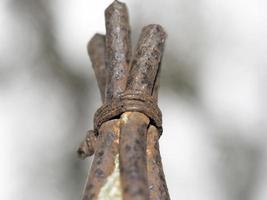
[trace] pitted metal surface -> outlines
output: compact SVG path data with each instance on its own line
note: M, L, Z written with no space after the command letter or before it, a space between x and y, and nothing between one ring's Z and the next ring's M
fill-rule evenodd
M132 111L133 112L140 112L144 114L151 119L151 122L161 130L162 130L162 115L160 110L154 97L150 95L147 95L141 91L127 91L125 92L120 94L118 98L114 98L111 103L107 104L105 104L98 109L95 114L94 123L94 127L96 131L99 129L102 124L103 123L109 120L120 117L120 115L126 112Z
M80 157L84 158L93 154L95 155L85 186L82 200L104 200L117 198L115 200L170 200L163 171L158 141L162 130L162 115L157 103L158 99L159 77L160 67L166 34L161 26L154 24L144 27L140 36L136 49L132 58L131 57L130 26L127 8L125 4L116 0L105 10L106 30L106 35L96 34L90 41L88 45L88 52L93 66L100 91L103 104L101 108L96 111L94 122L94 131L89 131L85 139L81 144L78 150Z

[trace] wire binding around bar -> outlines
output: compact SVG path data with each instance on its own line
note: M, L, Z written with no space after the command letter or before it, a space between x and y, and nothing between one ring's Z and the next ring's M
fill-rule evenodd
M145 94L141 91L133 91L127 90L119 95L118 98L114 98L111 103L105 104L100 107L96 112L94 116L94 128L97 133L101 125L105 122L115 118L118 118L122 113L127 112L140 112L144 114L151 119L151 124L152 124L156 126L159 130L161 134L162 132L162 115L161 111L158 106L156 100L153 96Z

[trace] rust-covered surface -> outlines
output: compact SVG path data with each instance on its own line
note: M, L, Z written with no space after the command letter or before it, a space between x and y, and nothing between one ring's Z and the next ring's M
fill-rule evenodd
M87 47L88 53L92 62L92 64L95 74L98 85L100 91L102 102L104 101L105 97L106 80L107 74L105 62L105 36L101 34L95 34L91 40L89 42Z
M152 125L150 125L147 134L147 165L148 181L149 195L149 199L152 200L168 200L170 199L163 169L160 152L159 149L159 144L158 142L160 134L156 127Z
M132 90L137 90L141 91L145 94L152 94L152 92L156 78L157 73L161 58L163 48L166 37L166 34L163 29L160 25L153 24L144 27L141 33L137 46L132 62L132 66L128 82L127 89Z
M128 200L147 200L149 196L148 190L146 160L146 146L147 130L149 122L149 118L145 115L141 113L137 112L125 112L121 117L121 123L120 146L120 163L121 175L123 194L123 199Z
M91 167L87 182L85 187L83 196L83 200L98 200L98 195L102 187L105 183L108 176L111 175L114 169L116 156L119 152L119 126L120 120L110 120L102 125L99 131L99 135L97 139L96 146L96 150L94 155L94 159Z
M152 123L157 126L161 131L162 127L162 114L158 106L157 107L157 102L155 98L153 96L145 94L140 90L126 90L125 92L121 93L118 97L113 99L111 103L107 103L102 105L96 112L94 118L94 127L96 131L101 127L101 124L109 120L110 119L116 118L118 117L125 112L130 111L137 112L141 112L143 113L150 118Z
M118 1L114 1L105 11L106 29L106 55L107 63L106 63L108 74L109 72L106 91L106 102L109 102L120 93L125 90L127 80L130 67L131 50L130 29L128 13L127 9L126 4L122 3Z
M89 156L93 155L95 151L96 145L97 136L96 136L94 131L91 130L90 129L86 135L86 138L81 142L80 146L77 151L78 154L80 158L84 159Z
M78 150L79 156L83 158L94 154L94 159L85 186L82 200L106 200L110 199L117 200L166 200L170 199L162 167L161 159L158 140L162 131L162 120L161 112L157 105L158 98L160 64L163 53L164 45L166 34L161 26L154 24L143 27L135 52L131 58L130 28L127 8L125 4L115 0L105 11L106 29L106 35L97 34L92 38L88 44L88 51L95 73L103 104L96 112L94 120L94 130L88 132L85 139L81 144Z

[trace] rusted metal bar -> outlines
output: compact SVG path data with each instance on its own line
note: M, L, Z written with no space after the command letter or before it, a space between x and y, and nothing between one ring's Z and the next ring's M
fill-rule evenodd
M99 199L99 195L104 185L107 181L107 177L111 175L115 168L115 161L118 154L119 132L119 120L110 120L102 125L99 130L99 134L97 138L96 148L95 155L90 171L85 189L84 188L83 200L95 200Z
M121 125L120 148L120 167L122 184L123 192L123 199L128 200L143 200L148 199L149 195L148 190L146 162L146 145L147 129L149 122L149 118L145 115L139 112L125 112L121 117Z
M95 155L86 184L83 195L83 200L95 200L99 199L100 194L103 187L107 181L107 178L114 172L115 168L116 155L118 155L119 131L119 120L114 119L107 122L103 123L99 130L98 136L94 135L97 133L90 131L85 140L79 148L78 153L85 156L92 155L95 150ZM102 102L105 98L105 92L107 76L105 64L105 49L104 36L98 34L93 37L89 43L88 47L88 51L90 58L92 62L102 99ZM88 151L89 148L92 151ZM96 48L101 48L97 50Z
M106 24L106 47L104 50L106 58L106 68L107 72L105 84L105 92L104 99L105 103L110 102L122 92L124 91L126 86L128 75L131 50L130 45L130 32L128 20L128 12L125 4L115 1L105 10ZM83 200L105 198L107 191L102 192L102 188L107 188L105 184L108 182L108 177L114 173L116 164L116 160L119 156L118 148L120 129L119 131L120 119L115 119L103 123L98 131L98 135L96 147L95 157L91 167L86 186L84 191ZM103 77L98 76L101 93L103 92ZM97 76L98 71L102 69L93 67ZM117 191L115 196L121 196L120 191ZM95 57L90 56L93 63ZM121 186L117 186L117 190L120 190ZM113 195L107 194L110 198ZM89 51L89 54L93 52L95 51ZM102 61L100 67L103 63Z
M100 91L102 102L104 102L105 97L105 93L107 74L106 66L105 61L105 35L99 34L95 34L91 40L89 42L87 46L87 50L90 57L95 74L98 85Z
M125 91L128 75L130 68L131 47L129 19L126 4L122 3L118 1L114 1L105 11L106 29L106 54L107 60L106 67L107 65L107 70L109 74L107 82L106 95L106 99L105 103L112 101L113 98L118 97L119 94Z
M149 199L149 195L147 175L146 145L147 137L147 128L150 122L149 117L139 112L127 112L122 115L122 118L120 140L120 160L121 176L123 191L123 198L127 200L145 200ZM127 85L127 92L136 91L140 91L144 95L152 95L152 93L159 65L162 51L166 35L162 28L158 25L150 25L143 28L135 53Z
M161 59L162 52L163 50L166 37L166 33L160 25L152 24L151 25L145 26L142 30L141 35L139 39L132 63L132 66L127 85L127 90L136 90L141 91L145 94L152 95L153 88L155 84L157 72L158 72Z
M159 139L161 135L159 131L154 125L150 125L147 134L147 169L148 177L149 199L152 200L170 200L170 198L167 186L163 169L159 147ZM159 70L158 73L155 84L153 90L153 94L152 94L156 101L158 101L159 79Z
M105 92L107 75L105 61L105 35L99 34L95 34L92 38L88 43L87 48L88 54L90 58L95 74L98 85L100 92L102 102L104 102L105 96ZM96 141L96 133L93 131L88 131L87 135L86 133L86 138L82 141L77 151L78 154L80 158L85 159L85 158L94 154Z
M155 126L151 125L150 125L148 130L147 137L147 169L148 177L149 199L152 200L168 200L170 199L163 169L160 152L159 149L159 145L158 141L160 136L160 134L158 130Z
M157 100L159 81L158 74L166 34L160 25L150 25L143 28L132 63L132 68L129 73L130 67L129 63L131 54L130 31L127 8L125 4L115 0L105 11L107 36L96 34L91 40L88 45L88 50L94 69L100 91L102 100L106 104L126 106L126 109L118 119L111 118L107 121L103 121L97 131L89 131L85 139L82 143L78 151L80 157L84 158L91 155L95 152L95 156L91 168L84 191L83 200L91 199L96 200L108 199L143 200L147 199L154 200L163 199L170 200L163 172L158 143L158 139L161 133L161 120L157 109L153 104L157 105ZM124 98L124 104L119 104L117 101ZM137 101L147 102L148 108L142 103ZM136 103L136 105L131 105L131 103ZM127 109L132 110L127 113Z
M167 186L163 169L159 147L159 139L161 135L160 131L154 125L150 125L147 134L147 171L148 177L149 199L152 200L170 200L170 198ZM160 79L161 61L159 64L159 68L156 76L156 80L153 89L152 95L157 103L158 101L158 94L160 83ZM161 54L162 58L163 54Z

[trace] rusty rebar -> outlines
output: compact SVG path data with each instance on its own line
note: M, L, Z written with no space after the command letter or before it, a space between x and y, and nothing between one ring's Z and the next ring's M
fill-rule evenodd
M121 176L123 191L123 197L127 200L145 200L149 199L148 183L147 178L146 142L147 138L147 130L150 119L142 113L138 112L127 112L122 115L122 118L120 138L120 162ZM150 25L143 28L135 53L132 64L132 66L127 84L127 92L135 91L139 91L144 95L152 95L152 92L157 73L165 38L165 33L159 25Z
M129 79L127 85L127 90L136 90L141 91L146 94L152 95L153 88L155 84L157 72L158 72L159 66L161 60L161 56L165 41L166 37L166 34L161 26L154 24L146 26L142 29L141 35L139 39L132 63L132 67L130 72Z
M150 125L148 130L147 137L147 166L149 195L149 199L152 200L168 200L170 199L163 169L160 152L159 149L159 145L158 141L160 136L160 134L158 130L155 126L151 125Z
M145 115L139 112L125 112L121 117L121 121L120 148L120 168L122 185L123 193L123 199L128 200L143 200L148 199L149 195L148 191L146 155L146 147L147 129L149 122L149 118Z
M83 200L89 200L99 199L98 196L108 176L114 171L116 155L118 155L119 132L119 120L110 120L102 125L99 131L99 134L97 138L95 156L91 167L86 186L84 191Z
M170 200L170 198L166 182L162 164L160 151L159 146L159 139L161 135L160 131L154 125L150 125L148 129L147 136L147 148L146 152L147 160L147 168L148 180L149 196L149 200ZM161 62L159 65L158 73L156 77L155 86L154 84L152 95L155 99L156 103L158 100L158 94L160 83L159 72L160 74L160 68Z
M95 200L99 199L99 196L103 187L107 181L107 179L113 172L115 168L115 162L117 158L118 153L119 133L119 120L115 119L107 122L103 123L99 130L96 136L96 132L92 131L87 134L85 141L81 145L78 150L79 155L89 156L95 153L94 159L88 176L84 190L82 200ZM100 35L96 34L89 43L88 48L88 52L93 66L100 91L102 99L102 101L107 99L105 96L105 92L106 84L108 73L106 73L105 56L105 45L104 40L105 36ZM95 50L95 48L100 48L100 50ZM86 149L85 144L88 144ZM89 148L92 151L88 151Z
M130 68L131 47L129 19L126 4L122 3L118 1L114 1L105 11L106 29L106 59L107 63L106 64L108 73L109 73L107 82L106 95L106 102L110 101L120 93L125 91L128 75Z
M99 34L95 34L89 42L87 46L87 50L90 57L95 74L98 85L100 91L102 102L104 102L105 96L106 80L107 76L105 60L105 35Z
M138 99L136 106L126 106L130 111L123 112L121 116L115 116L106 121L101 122L101 126L94 131L89 131L85 139L82 143L78 151L79 156L83 158L92 155L95 151L95 155L84 191L83 200L94 199L92 200L111 198L130 200L156 200L161 199L166 200L170 199L163 171L162 166L158 142L161 132L161 127L158 118L158 112L148 112L144 103L138 104L139 101L152 100L152 104L157 104L157 100L159 83L159 68L166 36L164 31L160 25L150 25L143 28L130 68L131 47L130 38L130 29L127 8L125 4L115 0L105 11L106 23L106 36L97 34L92 38L88 45L88 52L93 66L100 91L102 100L107 105L111 103L115 105L123 93L131 94L125 97L136 98ZM119 177L114 181L114 175L117 170L119 167ZM114 190L107 189L114 183L113 187L117 189L114 195ZM126 99L125 103L134 103ZM111 190L113 195L108 194ZM148 107L154 109L156 106Z
M105 94L103 100L104 98L105 103L109 102L120 93L124 91L126 86L129 68L130 56L131 51L130 44L130 32L128 18L128 13L126 5L115 0L105 11L106 25L106 30L105 47L104 51L98 52L99 58L102 62L103 60L102 52L105 52L106 66ZM114 171L116 158L119 154L118 149L118 144L120 131L119 128L120 122L118 119L114 119L107 122L103 123L98 131L98 136L95 155L84 192L83 199L98 199L102 188L107 181L107 179ZM92 62L94 62L92 54L93 51L88 51ZM102 95L104 83L99 85ZM98 76L99 81L100 83L104 82L102 77ZM102 69L98 69L94 67L95 73Z
M92 38L88 43L87 47L87 51L91 61L95 74L99 89L101 97L103 103L105 99L105 93L107 74L106 66L105 61L105 35L99 34L95 34ZM93 155L95 150L96 137L96 133L93 131L88 131L85 138L81 143L77 151L78 154L80 158L84 159L89 156Z

